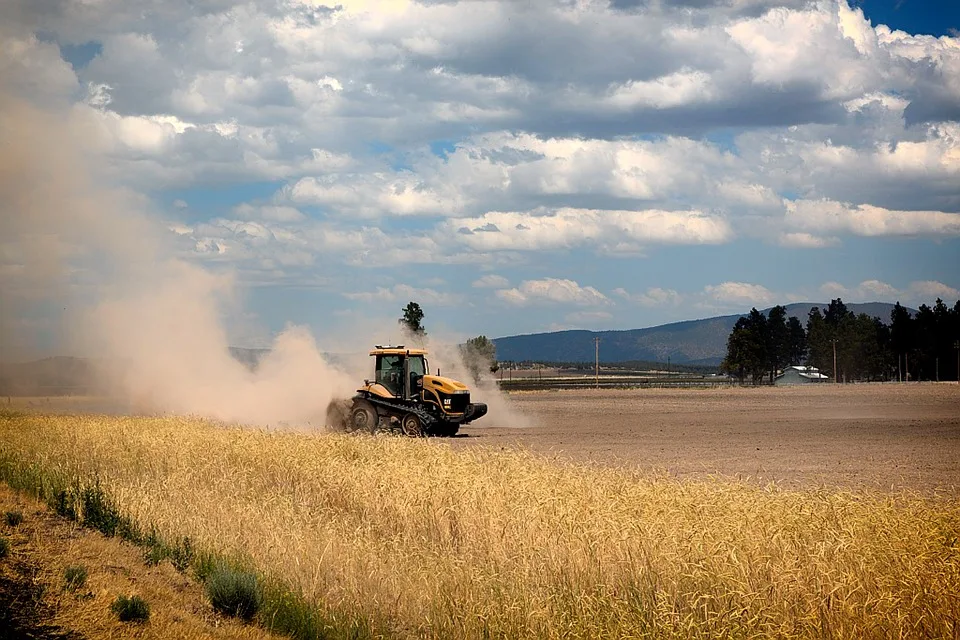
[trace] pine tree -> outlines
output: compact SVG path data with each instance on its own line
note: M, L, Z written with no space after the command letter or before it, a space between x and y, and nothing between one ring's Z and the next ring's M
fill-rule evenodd
M422 324L424 313L418 303L410 301L403 310L403 316L397 321L404 329L414 336L421 337L426 335L426 331Z

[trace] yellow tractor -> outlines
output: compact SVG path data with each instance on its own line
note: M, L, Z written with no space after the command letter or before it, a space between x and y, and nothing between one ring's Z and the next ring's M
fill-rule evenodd
M373 433L379 428L392 430L398 429L405 435L417 437L432 435L449 437L457 434L460 427L487 414L487 406L483 403L471 403L470 390L465 384L450 378L430 374L425 349L408 349L403 346L377 346L368 353L375 358L375 375L373 380L366 380L349 405L332 403L328 413L328 424L340 424L348 431L365 431Z

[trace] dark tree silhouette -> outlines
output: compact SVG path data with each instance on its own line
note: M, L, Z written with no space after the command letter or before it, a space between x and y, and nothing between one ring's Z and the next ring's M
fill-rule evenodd
M422 324L424 313L418 303L410 301L403 310L403 316L397 321L401 326L411 334L418 337L426 336L426 331Z

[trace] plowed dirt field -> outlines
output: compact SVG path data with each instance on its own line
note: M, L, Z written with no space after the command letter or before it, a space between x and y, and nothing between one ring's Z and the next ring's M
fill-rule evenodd
M658 389L522 392L510 396L511 404L535 423L527 427L484 427L480 421L463 429L464 437L453 439L454 447L469 447L477 444L514 447L576 460L635 467L681 477L732 476L763 483L773 481L786 486L872 487L897 490L938 491L960 496L960 384L905 384L813 385L788 388Z

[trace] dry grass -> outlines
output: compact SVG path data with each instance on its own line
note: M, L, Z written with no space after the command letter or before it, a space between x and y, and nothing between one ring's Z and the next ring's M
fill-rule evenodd
M0 485L0 506L21 509L26 517L16 530L9 532L11 543L11 562L0 568L0 572L13 572L17 566L29 568L31 582L44 586L42 599L52 618L40 622L76 632L86 638L113 638L126 637L191 640L205 638L236 639L257 639L278 638L261 629L226 620L215 614L203 596L202 588L167 564L155 567L145 567L140 550L115 538L107 538L52 515L42 504ZM117 619L109 607L118 595L137 594L151 604L152 613L149 623L133 628ZM84 579L67 582L81 567ZM6 637L1 629L0 637Z
M198 548L249 560L268 577L279 579L335 620L340 617L383 635L453 638L688 637L952 637L960 632L960 507L954 499L833 491L784 491L725 480L686 482L609 469L568 466L523 453L476 449L454 453L444 442L270 432L233 428L182 418L11 415L0 419L0 441L7 459L64 478L96 478L125 514L144 527L154 526L169 540L189 535Z

